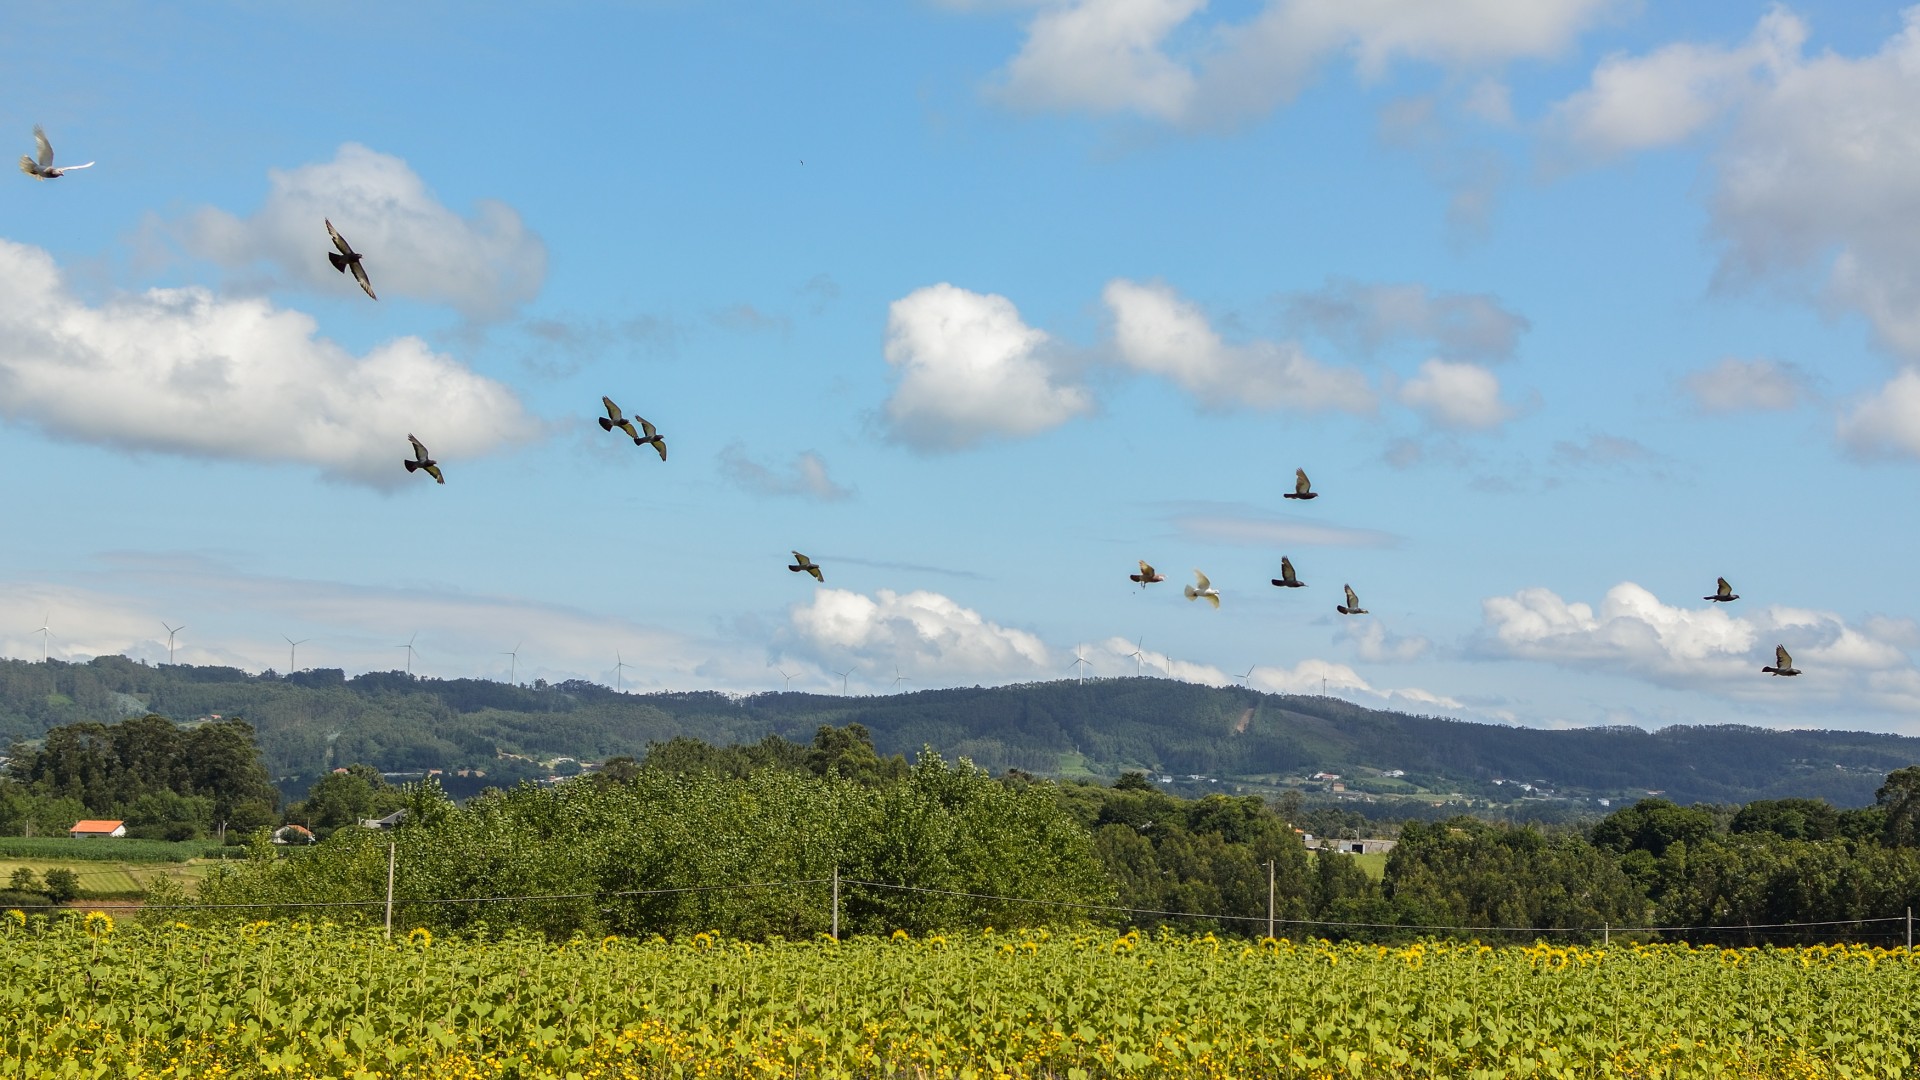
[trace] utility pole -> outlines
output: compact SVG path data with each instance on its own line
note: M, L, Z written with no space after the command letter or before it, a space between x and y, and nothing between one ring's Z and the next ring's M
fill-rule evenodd
M388 862L385 907L385 934L388 941L392 939L392 919L393 893L395 869L395 842L389 841L389 858Z
M1913 917L1912 908L1910 905L1906 910L1906 949L1909 955L1913 952Z
M1267 864L1268 873L1267 938L1271 939L1275 938L1275 883L1276 865L1274 860L1269 860Z
M839 920L840 910L839 887L839 871L837 865L833 869L832 879L831 908L831 937L837 941L839 936Z

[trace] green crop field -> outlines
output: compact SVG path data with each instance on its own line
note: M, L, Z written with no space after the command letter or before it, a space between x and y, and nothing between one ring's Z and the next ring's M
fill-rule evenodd
M1099 1078L1631 1078L1639 1080L1913 1077L1920 1052L1920 964L1903 952L1857 947L1729 950L1667 946L1489 948L1466 943L1382 946L1032 931L753 944L700 934L678 942L520 936L495 941L435 939L422 929L386 942L378 929L263 923L189 927L148 912L152 927L99 914L57 920L0 912L0 1075L28 1080L68 1076L157 1077L651 1078L906 1077L966 1080L1095 1080Z
M109 863L97 861L72 863L56 860L11 858L0 855L0 887L4 887L16 869L27 868L43 880L48 870L59 868L72 869L76 874L82 894L93 896L133 896L143 892L155 878L170 877L189 888L216 865L208 862L192 863L136 862Z

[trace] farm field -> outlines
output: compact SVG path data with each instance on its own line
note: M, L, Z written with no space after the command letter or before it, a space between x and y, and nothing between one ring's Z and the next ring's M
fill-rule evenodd
M43 879L48 870L62 868L73 870L79 880L79 887L84 894L98 896L134 896L141 893L157 878L171 877L188 889L213 868L215 862L198 862L180 863L133 861L124 862L23 859L0 856L0 884L4 884L16 869L27 868Z
M1912 1076L1920 1047L1920 963L1902 952L1856 947L1739 950L1629 945L1603 949L1425 943L1399 947L1033 931L758 944L700 934L682 942L511 937L487 943L308 924L140 925L98 913L55 921L0 912L0 1073L10 1077L108 1076L565 1078L686 1077L1218 1078L1454 1077L1787 1078Z

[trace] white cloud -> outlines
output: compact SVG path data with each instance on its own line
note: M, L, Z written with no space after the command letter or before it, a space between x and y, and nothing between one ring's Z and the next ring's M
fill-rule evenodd
M1807 34L1805 23L1782 7L1764 15L1748 40L1736 48L1675 43L1640 57L1617 54L1607 57L1594 70L1590 86L1557 105L1549 125L1582 152L1602 156L1669 145L1686 140L1730 110L1756 88L1756 80L1767 74L1778 74L1797 59Z
M1120 363L1137 371L1164 376L1184 388L1206 406L1217 408L1245 407L1310 412L1333 410L1364 412L1374 409L1375 396L1361 372L1324 365L1294 343L1257 342L1243 346L1226 343L1209 323L1204 313L1166 286L1116 279L1107 285L1102 295L1114 322L1114 350Z
M1280 517L1249 507L1230 504L1192 503L1181 505L1170 521L1182 536L1198 541L1277 549L1292 546L1359 548L1385 548L1398 546L1402 538L1385 532ZM1291 476L1280 478L1276 485L1291 490Z
M1428 344L1442 357L1501 361L1512 357L1520 335L1531 327L1527 319L1506 309L1490 294L1437 292L1420 283L1389 284L1334 279L1318 290L1289 294L1281 300L1289 318L1306 325L1345 348L1368 353L1404 341Z
M90 306L71 295L53 258L40 249L0 240L0 397L0 413L66 440L227 460L309 464L331 477L380 486L402 483L407 433L418 434L457 477L458 461L534 434L537 426L508 387L478 375L412 337L391 340L358 357L316 334L312 317L256 299L224 300L201 288L156 289Z
M1435 427L1451 430L1484 430L1497 427L1515 414L1501 399L1499 379L1489 370L1476 364L1430 359L1423 362L1417 375L1401 386L1397 396L1402 403L1420 413Z
M1920 706L1920 696L1898 697L1897 691L1916 671L1901 642L1906 640L1898 625L1874 620L1855 628L1835 613L1775 606L1750 608L1733 615L1722 605L1670 607L1639 585L1625 581L1609 590L1598 609L1584 603L1566 601L1548 589L1532 588L1483 601L1482 650L1492 655L1624 675L1671 687L1755 695L1769 693L1759 667L1771 663L1774 644L1785 644L1805 674L1801 681L1822 698L1853 697L1880 708ZM1861 692L1861 683L1894 688Z
M478 200L471 216L463 217L443 206L404 160L348 142L331 161L269 172L270 192L260 209L245 219L216 208L202 208L176 226L188 251L232 268L245 268L266 261L290 282L335 295L360 295L351 278L338 274L324 256L332 249L322 221L330 219L360 254L377 294L448 304L471 319L502 318L538 294L546 272L546 246L511 207L497 201Z
M917 290L890 305L885 358L898 372L897 382L884 410L889 434L896 440L925 451L959 449L991 436L1023 437L1048 430L1093 410L1093 398L1085 388L1070 384L1050 360L1056 350L1047 334L1024 323L1015 305L1004 296L976 293L944 283Z
M802 451L795 455L790 465L783 468L764 464L749 456L740 442L736 441L722 449L718 458L722 474L741 488L760 494L805 496L825 501L836 501L849 498L854 491L833 480L823 458L813 450Z
M1254 665L1243 684L1252 689L1276 694L1359 694L1374 698L1381 707L1416 709L1439 708L1454 710L1465 708L1459 700L1417 688L1383 688L1372 685L1349 665L1311 657L1289 666ZM1228 673L1217 666L1181 660L1123 638L1113 637L1078 648L1093 663L1093 675L1105 676L1138 674L1212 686L1242 685L1239 673Z
M1027 40L1000 75L996 95L1020 108L1130 113L1187 127L1217 126L1256 116L1288 102L1306 86L1324 59L1350 54L1361 77L1375 80L1398 60L1430 62L1452 69L1485 68L1515 59L1556 55L1614 2L1610 0L1268 0L1245 22L1205 18L1205 0L1075 0L1040 10L1029 23Z
M783 654L793 654L831 669L850 663L871 674L888 673L894 666L920 684L971 681L1003 681L1057 677L1058 657L1035 634L999 625L942 594L923 590L900 594L883 588L872 596L834 588L819 588L809 603L793 607L779 643Z
M1857 454L1867 457L1897 457L1920 458L1920 370L1909 368L1898 373L1886 384L1861 400L1838 421L1837 432L1841 442Z
M1701 411L1712 413L1789 410L1814 396L1810 379L1804 370L1792 363L1765 359L1745 360L1727 356L1714 366L1691 373L1683 379L1683 386Z
M1382 622L1374 619L1345 621L1341 635L1353 646L1361 659L1371 663L1408 663L1426 656L1431 649L1433 642L1421 635L1401 635L1389 633Z

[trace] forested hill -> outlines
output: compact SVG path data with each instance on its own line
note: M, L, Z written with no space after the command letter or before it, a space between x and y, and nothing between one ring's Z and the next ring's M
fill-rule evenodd
M51 726L154 712L185 722L217 714L251 721L269 770L280 777L311 777L333 766L362 761L388 771L478 768L500 781L547 771L534 762L644 754L648 744L688 735L716 745L753 742L771 734L806 743L819 725L864 724L880 752L912 755L925 745L997 772L1012 768L1043 775L1116 776L1124 770L1210 778L1260 791L1320 772L1337 773L1347 791L1420 797L1451 794L1505 801L1549 791L1558 796L1635 798L1655 790L1676 801L1738 803L1764 798L1821 797L1841 806L1866 805L1887 772L1920 761L1920 738L1820 730L1783 732L1733 726L1556 730L1521 729L1372 710L1333 697L1274 695L1145 677L925 691L877 697L774 693L737 697L714 693L623 694L586 682L516 686L480 680L433 680L390 671L347 678L337 668L252 676L235 668L137 664L119 656L81 664L0 661L0 743L35 739Z

